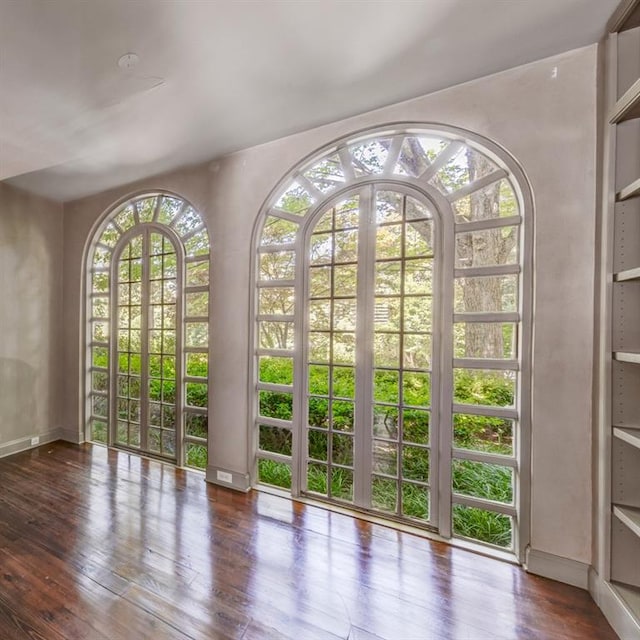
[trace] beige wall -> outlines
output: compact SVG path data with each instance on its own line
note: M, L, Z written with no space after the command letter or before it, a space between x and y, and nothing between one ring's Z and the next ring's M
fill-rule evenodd
M61 382L64 372L62 347L59 339L62 303L62 206L0 183L0 310L0 456L30 446L30 438L38 436L44 441L59 438L61 423Z
M169 188L194 201L208 218L214 241L212 340L214 363L212 369L211 464L242 474L247 472L247 388L249 372L249 289L252 228L261 205L275 184L300 159L333 139L360 129L398 121L437 122L465 128L497 141L516 157L531 181L536 204L535 283L535 336L533 382L533 445L532 546L538 550L588 563L591 556L591 385L593 357L594 250L595 244L596 46L591 46L240 152L211 164L65 205L65 316L68 389L65 398L65 426L78 436L79 293L82 250L91 225L111 203L140 188Z

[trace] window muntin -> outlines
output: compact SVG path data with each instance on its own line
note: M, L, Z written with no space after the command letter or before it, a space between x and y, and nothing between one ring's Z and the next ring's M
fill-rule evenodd
M96 232L87 256L87 362L86 425L88 439L164 457L193 468L205 468L207 459L208 401L209 236L200 214L183 199L166 193L141 196L125 203L109 213Z
M343 140L292 172L266 204L256 240L259 258L267 252L287 252L296 265L285 275L258 274L258 306L262 314L265 287L287 287L287 321L294 324L294 340L273 351L259 344L255 356L262 362L264 356L285 356L295 364L287 379L286 417L280 425L293 433L291 449L276 454L258 446L258 482L292 489L294 495L304 490L306 465L311 465L325 496L331 493L330 465L334 447L319 425L312 426L308 438L302 437L308 416L304 398L307 393L328 423L334 418L330 403L352 401L330 396L331 367L349 367L352 362L331 362L332 348L345 346L328 332L333 318L325 300L335 294L333 282L340 279L345 298L355 295L353 271L358 267L349 258L349 233L337 233L335 214L320 216L330 199L360 184L381 183L413 187L426 196L443 219L444 251L436 261L442 266L441 290L432 298L418 291L398 307L400 272L398 265L399 235L385 212L379 214L388 225L373 281L378 320L388 328L376 334L376 358L380 372L392 371L402 352L402 366L406 366L406 351L395 334L400 310L407 318L402 325L404 342L415 342L409 351L421 368L433 367L438 380L430 395L446 392L436 425L424 407L410 410L427 412L409 420L409 439L402 443L410 454L425 450L430 442L429 428L452 445L452 457L428 460L446 499L433 520L443 535L456 535L522 552L524 546L518 529L523 502L522 470L527 469L528 416L521 414L522 392L526 395L529 373L520 366L529 349L529 326L523 323L523 310L528 309L529 286L523 283L522 265L527 261L522 236L526 182L516 165L495 145L444 127L421 130L417 128L366 134L360 140ZM378 500L372 507L394 511L403 498L416 507L413 513L400 510L400 515L427 520L428 496L417 478L389 478L381 474L376 495L391 495L395 502ZM411 306L443 315L453 338L435 339L443 354L435 363L427 357L435 338L418 329L429 325L424 318L411 319L416 313ZM405 231L405 260L415 251L418 281L428 279L419 254L430 241L423 233ZM472 480L495 468L504 493L513 496L511 501L496 501ZM309 247L307 268L303 238L312 218L316 237ZM314 364L302 361L302 346L307 329ZM308 459L310 437L325 460ZM260 375L257 384L259 395L271 385L270 376ZM346 217L343 230L357 236L356 225ZM301 304L306 273L308 300ZM405 467L396 456L394 472ZM398 371L398 398L404 389ZM485 346L480 337L490 336Z

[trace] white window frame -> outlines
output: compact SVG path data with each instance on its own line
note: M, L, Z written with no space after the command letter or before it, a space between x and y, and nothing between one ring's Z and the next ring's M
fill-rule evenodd
M308 260L305 250L309 230L318 213L346 193L368 184L386 185L395 190L409 189L420 195L422 200L433 205L434 215L439 217L441 232L440 270L443 280L450 272L451 282L442 285L439 309L453 309L453 279L457 276L519 274L519 308L517 312L470 314L449 313L440 318L442 341L440 369L440 439L437 465L440 489L450 487L439 503L439 536L452 539L451 522L452 503L488 509L514 517L512 553L522 563L530 537L531 378L533 202L529 181L517 161L504 149L494 142L470 131L440 124L412 122L391 124L359 131L329 143L295 165L274 188L261 207L253 232L252 277L250 300L250 375L248 395L250 409L248 462L252 486L258 486L256 473L258 422L291 429L293 441L291 459L261 452L259 457L292 464L291 497L300 497L302 490L301 474L295 463L307 458L301 440L305 389L304 331L305 271ZM496 367L494 360L452 360L453 322L468 321L519 322L517 360L500 363L499 367L517 372L516 409L453 404L453 367L460 366L477 368ZM295 279L276 283L294 288L295 304L293 318L295 329L295 345L292 351L273 353L258 349L257 340L257 292L260 287L275 285L259 281L258 266L260 253L285 249L296 252ZM426 168L427 179L440 168L464 145L481 152L500 168L490 176L451 194L444 194L426 182L424 174L417 178L397 175L393 171L405 136L431 135L450 141L449 146ZM519 265L462 269L454 269L456 233L513 225L519 225ZM453 449L452 416L458 411L515 419L513 458L481 452ZM450 486L453 455L458 459L489 463L494 462L514 470L514 499L511 505L455 494ZM518 202L519 212L517 216L486 221L459 223L454 221L452 203L458 198L502 178L508 179ZM273 215L299 224L295 240L287 246L260 247L263 225L279 198L294 179L316 198L313 205L303 216L277 211ZM349 145L378 138L392 138L383 173L356 177L351 165ZM326 194L315 188L302 174L317 161L338 154L345 174L344 185ZM294 385L284 387L258 382L258 355L285 355L294 359ZM293 393L293 420L287 421L258 417L258 390L282 390ZM461 546L485 547L484 543L458 539Z

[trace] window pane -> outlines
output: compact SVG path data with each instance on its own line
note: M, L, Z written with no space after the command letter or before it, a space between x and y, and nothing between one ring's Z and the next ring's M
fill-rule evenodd
M291 456L292 450L292 435L291 430L287 429L263 425L259 425L259 449L265 451L276 453L283 455Z
M207 466L207 450L206 446L197 444L187 443L186 446L186 466L193 467L199 469L205 469Z
M513 502L513 469L506 467L466 460L454 460L452 462L453 491L457 493L509 504Z
M260 459L258 462L258 482L284 488L291 489L291 465L266 459Z
M465 537L501 547L509 548L513 546L512 534L513 522L512 517L490 511L454 504L452 517L453 521L453 531L454 535Z
M453 418L454 438L454 447L513 456L514 450L513 445L514 421L508 419L474 415L454 414Z
M293 383L293 359L284 357L260 356L259 361L259 381L264 382L277 384L290 385Z
M455 268L495 266L518 263L518 241L519 226L510 226L465 233L456 233L455 250Z
M455 323L454 328L455 357L463 358L513 359L517 357L518 325L514 323Z
M273 252L260 254L259 277L260 280L292 280L295 276L295 253L291 251L282 251L280 252Z
M467 369L454 369L454 402L464 404L495 406L501 406L505 407L514 406L516 387L516 371L502 371Z
M291 315L294 311L294 289L289 287L278 287L276 288L266 287L259 290L259 314L264 315Z
M505 276L491 276L456 278L455 283L455 312L510 312L517 311L518 301L518 275L507 275Z
M281 393L266 391L259 391L259 411L261 416L281 419L286 420L292 420L293 395L290 393Z

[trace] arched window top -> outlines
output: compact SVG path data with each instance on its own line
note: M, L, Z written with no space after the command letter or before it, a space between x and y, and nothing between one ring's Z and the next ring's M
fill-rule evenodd
M457 224L490 219L520 216L523 209L521 185L525 180L514 160L500 146L473 133L441 125L405 125L397 128L385 127L369 131L361 136L353 135L332 143L303 161L280 182L266 202L260 218L262 225L261 246L287 244L294 241L297 231L313 212L330 198L359 183L383 180L413 185L432 197L448 204ZM490 191L491 206L484 207L476 205ZM497 202L494 196L497 184L500 196Z
M175 195L167 193L153 193L138 196L128 200L111 210L102 221L94 235L93 252L89 259L93 267L108 267L111 261L113 251L125 234L134 228L144 224L152 224L170 229L180 239L187 257L205 256L209 253L210 245L208 232L202 216L189 202Z

